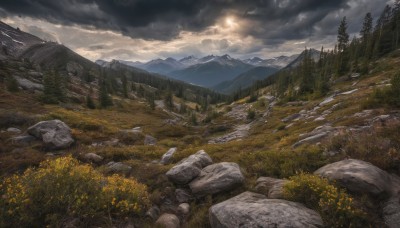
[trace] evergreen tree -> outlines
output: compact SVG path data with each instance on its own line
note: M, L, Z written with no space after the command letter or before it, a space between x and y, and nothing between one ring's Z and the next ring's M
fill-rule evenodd
M164 103L167 108L171 110L174 108L173 97L172 93L169 89L167 92L167 93L164 98Z
M99 94L99 98L100 106L101 108L105 108L113 105L112 100L109 94L108 94L106 81L103 78L100 83Z
M87 95L86 98L86 106L90 109L94 109L96 108L94 103L90 95Z
M347 24L346 17L344 17L340 23L338 30L338 38L337 36L338 44L338 51L341 52L342 52L347 48L349 40L349 36L347 32Z
M15 77L9 75L9 76L6 77L6 84L7 90L11 92L15 92L19 91L19 86L17 81Z
M122 93L123 97L127 98L128 96L128 83L127 78L125 74L123 74L122 77L121 82L122 80Z
M360 54L367 59L369 59L371 55L372 47L371 49L372 42L371 38L372 34L373 24L372 26L373 20L371 15L372 14L368 12L365 16L364 19L363 26L360 32L361 44L361 52Z

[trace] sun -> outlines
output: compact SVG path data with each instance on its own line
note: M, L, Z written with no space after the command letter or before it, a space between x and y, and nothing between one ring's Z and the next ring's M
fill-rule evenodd
M230 27L231 27L231 28L236 26L236 22L235 22L234 18L230 17L227 17L225 20L226 25Z

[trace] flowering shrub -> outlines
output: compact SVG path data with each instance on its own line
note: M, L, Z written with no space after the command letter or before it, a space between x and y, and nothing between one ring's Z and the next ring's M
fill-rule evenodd
M53 160L49 160L42 163L39 168L26 170L22 175L14 175L3 180L0 184L0 227L8 226L12 225L16 227L25 226L29 226L40 227L48 224L58 226L57 222L61 221L66 218L78 218L87 224L99 218L108 218L111 216L115 218L128 215L138 215L144 211L149 203L147 190L146 186L139 183L131 179L126 179L118 176L104 177L90 166L79 164L79 162L71 157L64 157Z
M356 207L354 203L354 199L343 190L341 190L329 183L328 179L314 175L301 173L301 174L291 177L289 182L284 187L284 198L289 200L303 203L308 207L318 211L321 215L327 227L363 227L366 222L365 213Z

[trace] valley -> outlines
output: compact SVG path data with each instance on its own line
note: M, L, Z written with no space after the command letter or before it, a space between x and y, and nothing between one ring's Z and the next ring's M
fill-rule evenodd
M275 227L398 227L400 219L400 86L399 3L395 2L387 16L384 11L374 29L366 14L361 34L350 42L345 17L341 20L338 31L338 43L332 50L305 48L301 53L273 58L234 58L229 55L210 55L198 58L192 55L179 59L170 57L143 62L117 59L91 61L61 43L46 41L0 21L0 227L149 227L186 228Z

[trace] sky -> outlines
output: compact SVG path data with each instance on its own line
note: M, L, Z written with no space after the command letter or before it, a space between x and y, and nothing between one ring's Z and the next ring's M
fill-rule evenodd
M8 24L46 40L59 42L92 61L99 59L109 60L116 59L134 61L147 61L152 59L172 57L178 59L192 55L197 57L228 54L236 58L244 59L254 57L269 58L300 53L305 47L319 49L323 46L331 49L336 42L337 28L342 18L346 15L348 23L348 33L352 36L359 34L365 14L370 11L375 19L379 16L386 4L390 4L395 0L0 0L0 20Z

